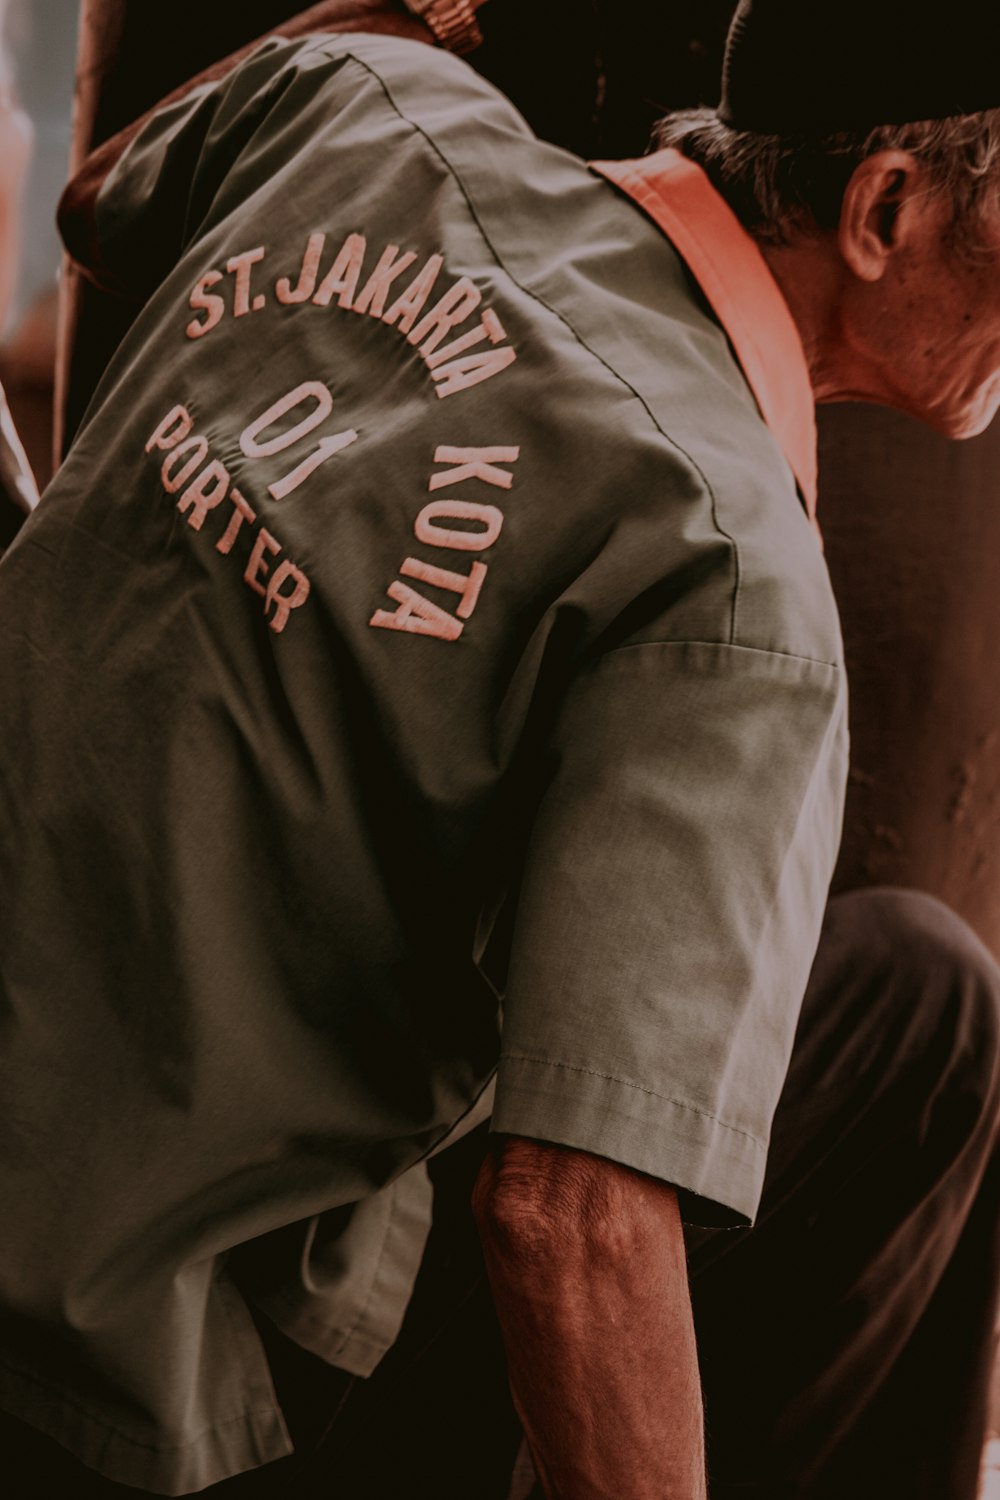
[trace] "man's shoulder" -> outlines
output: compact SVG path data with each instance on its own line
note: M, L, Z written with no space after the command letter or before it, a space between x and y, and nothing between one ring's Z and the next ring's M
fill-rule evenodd
M136 211L149 180L182 187L167 217L187 223L187 245L129 340L130 358L160 368L170 348L170 401L149 381L150 410L134 413L146 439L172 402L210 413L213 423L240 433L250 420L318 385L357 439L337 460L337 478L365 499L396 512L402 475L418 474L438 451L516 449L521 458L507 545L520 541L519 574L586 572L599 550L615 597L672 576L698 618L675 618L677 631L730 639L738 605L749 644L779 637L797 651L795 594L825 585L825 570L784 460L764 425L722 330L705 308L667 238L640 210L577 158L535 139L512 105L461 61L403 39L353 35L264 44L225 89L209 127L189 116L197 150L194 180L167 167L183 143L178 124L137 141L130 180L120 179L119 213L134 246ZM830 629L805 643L805 655L829 655ZM776 609L790 624L782 634L762 629Z

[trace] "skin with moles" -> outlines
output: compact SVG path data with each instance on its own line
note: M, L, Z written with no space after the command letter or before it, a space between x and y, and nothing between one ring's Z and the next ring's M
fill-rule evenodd
M925 168L911 153L890 149L871 156L856 169L846 190L839 227L834 233L798 233L787 246L764 247L764 254L785 296L802 336L817 402L864 400L901 410L951 438L972 437L987 428L1000 404L1000 205L989 205L976 227L976 245L960 249L952 232L953 209L946 196L933 190Z

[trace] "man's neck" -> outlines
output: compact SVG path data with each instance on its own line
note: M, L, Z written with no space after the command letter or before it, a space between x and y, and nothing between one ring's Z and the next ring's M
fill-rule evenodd
M806 355L816 403L826 403L856 400L877 401L883 398L878 372L856 351L848 334L845 303L850 290L849 277L831 234L797 236L790 244L775 246L763 244L759 246L796 323Z

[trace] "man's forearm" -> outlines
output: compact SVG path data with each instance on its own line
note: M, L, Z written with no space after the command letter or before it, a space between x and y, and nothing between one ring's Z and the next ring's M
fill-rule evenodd
M702 1405L682 1231L675 1192L664 1184L588 1154L512 1137L484 1165L477 1184L474 1205L507 1354L512 1390L543 1487L550 1500L705 1500Z

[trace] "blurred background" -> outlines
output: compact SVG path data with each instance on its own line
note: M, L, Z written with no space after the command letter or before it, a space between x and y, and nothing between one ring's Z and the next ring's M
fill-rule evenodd
M31 463L40 484L50 476L52 460L52 409L58 290L61 255L53 210L66 179L71 143L71 123L80 8L79 0L0 0L6 101L18 105L31 124L31 150L20 192L11 180L8 137L4 137L2 174L7 185L8 202L0 209L0 222L9 225L2 238L4 266L0 267L0 381L6 390Z

